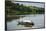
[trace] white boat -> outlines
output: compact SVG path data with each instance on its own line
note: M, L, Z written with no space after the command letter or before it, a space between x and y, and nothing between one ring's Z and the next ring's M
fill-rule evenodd
M25 20L17 23L19 24L17 25L22 25L29 26L33 26L35 24L31 21L29 20Z

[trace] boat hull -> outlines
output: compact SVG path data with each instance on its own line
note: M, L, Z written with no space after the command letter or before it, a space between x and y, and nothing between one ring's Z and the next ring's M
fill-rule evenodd
M34 25L33 21L32 23L26 22L19 22L18 25L24 25L26 27L30 27Z

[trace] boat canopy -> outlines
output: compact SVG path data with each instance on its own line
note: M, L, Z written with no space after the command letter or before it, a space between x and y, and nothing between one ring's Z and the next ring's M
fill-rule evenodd
M23 22L30 22L31 23L33 21L29 20L23 20Z

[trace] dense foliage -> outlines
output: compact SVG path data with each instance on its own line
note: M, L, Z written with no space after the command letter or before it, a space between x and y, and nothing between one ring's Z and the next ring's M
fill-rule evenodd
M24 14L44 14L45 11L44 8L41 8L33 6L24 6L22 3L21 5L18 3L13 3L10 1L5 1L5 7L6 5L5 10L7 15L13 15Z

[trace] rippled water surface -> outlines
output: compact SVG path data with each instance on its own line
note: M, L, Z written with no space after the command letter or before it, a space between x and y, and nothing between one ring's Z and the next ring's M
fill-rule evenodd
M44 28L44 14L34 14L36 15L31 14L29 15L18 15L21 16L25 16L25 17L17 19L15 19L9 22L7 22L7 28L8 30L15 29L24 29L35 28ZM30 27L24 27L24 25L17 25L18 23L18 21L25 21L23 20L27 20L31 21L31 19L34 24L34 26Z

